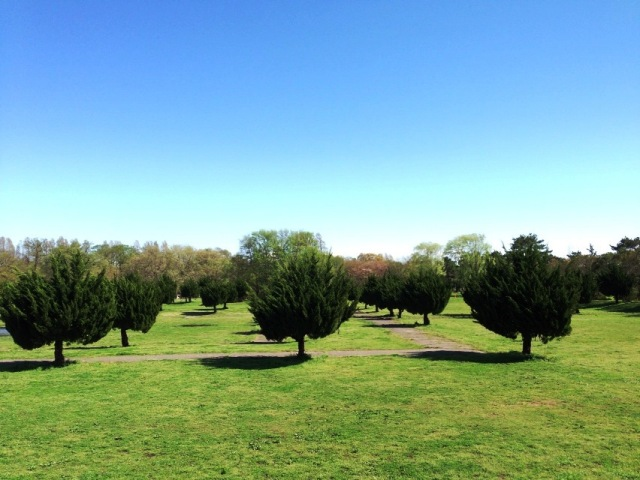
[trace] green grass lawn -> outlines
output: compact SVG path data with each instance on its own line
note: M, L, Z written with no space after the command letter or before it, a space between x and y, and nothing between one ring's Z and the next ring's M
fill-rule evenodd
M168 361L129 363L78 363L62 368L43 368L28 364L0 364L0 479L151 479L260 478L311 479L469 479L640 479L640 313L636 304L594 306L573 317L573 335L546 345L534 344L535 359L524 361L509 351L519 351L520 344L491 334L467 317L464 303L454 298L442 315L432 317L432 327L415 327L486 350L488 355L461 355L452 359L388 357L333 358L320 355L303 362L290 358L226 358L204 361ZM131 336L138 353L169 351L250 351L255 328L242 304L213 315L182 315L200 310L194 304L169 306L148 335ZM404 348L385 331L351 319L335 336L313 342L311 349ZM102 341L106 349L66 351L69 356L119 354L115 335ZM0 344L4 358L26 356L2 339ZM272 346L295 353L295 345L285 344ZM405 314L406 324L422 320ZM199 322L211 324L199 327L184 327Z

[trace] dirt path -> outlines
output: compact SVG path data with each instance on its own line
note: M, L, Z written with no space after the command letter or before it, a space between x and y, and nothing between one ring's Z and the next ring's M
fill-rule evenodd
M356 313L353 317L366 320L379 327L388 329L395 334L411 341L423 347L433 350L440 350L452 352L480 352L469 346L439 337L433 336L422 330L416 328L412 325L399 323L392 317L382 317Z

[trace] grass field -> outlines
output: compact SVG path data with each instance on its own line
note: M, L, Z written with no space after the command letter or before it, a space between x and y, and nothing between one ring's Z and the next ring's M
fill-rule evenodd
M255 478L320 479L361 478L370 479L427 478L584 479L640 479L640 311L637 303L619 306L603 304L584 309L573 318L574 334L562 340L533 346L534 360L521 361L517 354L521 344L491 334L468 318L466 306L455 297L442 315L432 317L432 327L415 327L474 346L489 353L450 359L389 357L328 357L319 355L303 363L293 358L226 358L202 361L165 361L130 363L76 363L61 369L14 363L0 365L0 479L74 479ZM255 329L243 304L214 315L195 315L206 312L195 303L167 307L148 335L131 334L132 348L119 348L115 332L94 348L67 350L68 357L133 353L289 350L295 354L295 344L251 345ZM407 348L407 341L393 338L386 329L370 328L363 321L351 321L337 335L309 343L310 351L380 348ZM9 338L1 337L1 358L53 358L50 349L28 352L15 348ZM404 314L404 323L420 322L420 318Z

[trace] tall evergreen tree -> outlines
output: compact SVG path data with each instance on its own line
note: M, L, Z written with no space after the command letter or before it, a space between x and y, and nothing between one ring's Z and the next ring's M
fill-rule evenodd
M393 268L389 268L380 279L380 300L379 307L388 309L391 316L394 316L394 309L398 309L398 318L401 318L403 308L403 278L401 273L397 270Z
M539 338L544 344L552 339L570 334L571 330L571 316L576 310L580 287L579 281L573 273L563 274L559 268L551 268L549 264L550 253L538 238L532 235L515 239L511 249L504 254L494 253L487 260L482 270L470 279L463 293L464 300L471 308L472 314L482 326L500 335L514 339L521 335L523 344L522 353L530 356L532 339Z
M113 328L120 330L122 347L129 347L127 329L147 333L154 324L158 315L162 309L162 304L159 300L156 284L146 281L135 275L116 278L114 282L116 299L116 312L114 318Z
M374 274L370 274L367 279L363 286L362 292L360 296L360 300L366 304L364 305L374 305L377 313L379 309L379 306L382 302L381 296L380 281L380 277Z
M402 298L403 306L410 313L423 315L423 325L429 325L430 321L427 315L441 313L448 303L452 292L451 285L446 276L439 273L434 268L426 267L422 267L415 270L410 271L404 282Z
M106 278L103 271L97 275L91 275L88 255L78 249L66 250L54 250L49 257L49 273L48 278L34 271L21 275L15 283L7 286L4 290L0 304L0 314L16 344L26 349L32 349L54 343L54 360L56 365L64 366L63 342L93 343L105 336L112 327L115 310L115 302L113 288Z
M350 280L344 266L330 255L313 248L307 248L295 253L281 261L267 286L258 292L254 292L250 301L250 311L267 339L281 341L290 336L298 343L298 356L302 358L305 354L305 336L313 339L322 338L336 331L356 310L357 301L349 301L350 287Z
M176 281L171 278L172 277L165 273L160 276L156 282L157 290L160 300L162 304L170 304L174 303L176 296L178 286Z

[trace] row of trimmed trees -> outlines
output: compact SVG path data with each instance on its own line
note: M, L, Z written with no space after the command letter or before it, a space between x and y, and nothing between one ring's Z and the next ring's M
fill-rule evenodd
M362 288L360 299L365 305L374 305L377 309L388 309L390 315L394 316L394 309L398 310L398 318L402 318L402 314L406 309L409 313L423 315L423 325L430 325L428 314L440 314L448 303L453 289L448 279L432 267L422 265L404 272L397 269L388 269L382 276L370 275Z
M105 270L93 274L91 257L77 247L52 250L42 271L30 271L20 274L16 280L2 285L0 292L0 318L16 344L29 350L54 343L54 364L60 366L65 364L63 344L73 342L88 344L98 341L113 329L120 329L122 346L129 346L127 331L134 330L146 333L153 325L169 290L176 285L166 278L154 283L146 281L135 275L118 277L112 281L106 278Z
M344 266L344 262L314 248L306 248L280 259L260 290L254 290L250 300L250 310L267 339L280 341L289 336L298 343L298 356L304 356L304 337L321 338L334 332L354 313L358 300L388 310L392 316L397 308L399 318L403 311L423 315L424 325L430 325L428 315L442 312L449 300L452 291L450 282L444 274L431 265L417 265L402 271L391 268L379 276L370 274L361 290L356 289ZM581 288L580 274L553 264L550 250L534 234L515 238L510 249L480 256L476 269L467 272L462 294L475 319L487 329L508 338L522 337L522 353L530 356L532 340L538 338L544 343L552 339L568 335L571 331L571 316L576 312Z

